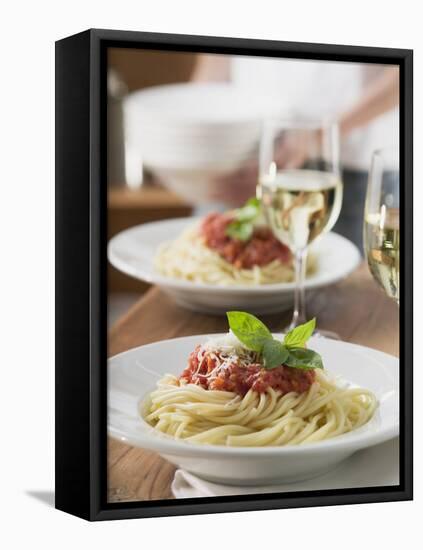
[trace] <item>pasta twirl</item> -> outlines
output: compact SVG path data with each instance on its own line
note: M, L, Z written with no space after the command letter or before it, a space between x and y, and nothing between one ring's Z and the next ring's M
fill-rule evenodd
M318 373L315 381L306 392L300 394L295 392L283 394L270 387L265 393L259 393L250 389L243 397L235 393L226 391L211 391L194 384L185 384L173 376L167 376L160 381L157 389L150 395L145 419L158 430L173 437L197 443L234 446L250 446L254 447L267 446L298 445L321 441L352 431L363 425L372 417L377 405L376 397L369 391L359 388L340 388L321 373Z
M256 265L251 268L245 269L239 268L225 260L214 250L206 246L199 232L198 226L193 226L184 231L181 236L174 241L162 245L155 258L154 263L156 270L165 276L197 282L226 286L247 285L251 286L281 283L293 281L294 276L292 262L284 263L278 260L274 260L263 266ZM316 269L316 258L310 254L307 265L307 273L311 275Z

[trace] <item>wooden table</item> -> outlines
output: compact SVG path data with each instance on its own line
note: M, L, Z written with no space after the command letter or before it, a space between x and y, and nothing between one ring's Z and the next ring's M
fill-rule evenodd
M338 284L309 293L307 297L308 317L316 316L320 328L337 332L343 340L367 346L399 356L399 324L398 309L395 303L387 298L369 275L367 266L363 263L352 275ZM109 337L109 356L148 343L175 337L227 331L227 323L224 317L194 313L180 308L157 288L151 288L111 330ZM108 450L109 484L109 501L114 502L173 498L170 489L175 467L155 453L129 446L110 438ZM277 330L288 323L291 312L261 317L271 329Z

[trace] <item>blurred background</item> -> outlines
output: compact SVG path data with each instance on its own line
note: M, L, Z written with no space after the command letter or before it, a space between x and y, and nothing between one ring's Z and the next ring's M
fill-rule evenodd
M110 48L108 54L108 239L125 229L145 222L174 217L182 217L192 214L192 205L162 185L159 179L152 172L145 169L140 158L136 154L133 163L128 158L128 174L125 169L125 158L130 157L131 151L124 151L130 147L125 141L124 102L130 93L156 86L187 81L191 79L196 63L196 54L148 51L135 49ZM110 323L114 321L149 286L120 272L108 264L109 309Z
M185 216L239 206L254 193L257 180L258 148L263 118L284 117L292 119L333 119L338 121L344 193L342 212L334 230L350 239L362 249L361 239L365 193L371 154L377 148L398 145L399 123L398 104L399 92L398 69L387 65L327 62L240 56L212 55L113 48L108 51L108 239L127 228L151 221ZM129 277L108 265L109 302L109 324L113 323L148 288L147 284ZM293 156L288 162L296 162Z

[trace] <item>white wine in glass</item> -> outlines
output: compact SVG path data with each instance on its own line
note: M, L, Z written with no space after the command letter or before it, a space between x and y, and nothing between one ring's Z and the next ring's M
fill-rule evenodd
M400 284L400 227L399 204L399 186L398 149L385 149L377 151L373 154L366 200L364 224L364 246L370 271L376 281L389 297L393 299L399 304Z
M339 215L342 202L342 183L338 175L328 172L304 169L279 171L274 177L263 177L261 183L262 201L265 209L268 222L277 238L288 246L293 251L303 250L318 236L332 227Z
M294 256L295 270L295 289L293 318L288 330L307 321L305 307L304 284L308 247L318 236L332 228L338 218L342 203L343 187L339 170L339 146L338 129L336 123L326 123L319 121L300 121L270 120L265 124L262 136L260 151L260 170L257 194L261 198L263 210L268 223L277 239L290 248ZM338 336L331 332L330 337Z

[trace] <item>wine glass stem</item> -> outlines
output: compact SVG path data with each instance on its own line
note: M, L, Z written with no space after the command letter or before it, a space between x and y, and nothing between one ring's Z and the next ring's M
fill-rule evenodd
M307 256L307 249L303 249L296 252L294 257L295 267L295 283L294 306L293 316L289 328L290 330L301 324L305 323L307 319L306 318L305 291L304 286L306 266Z

